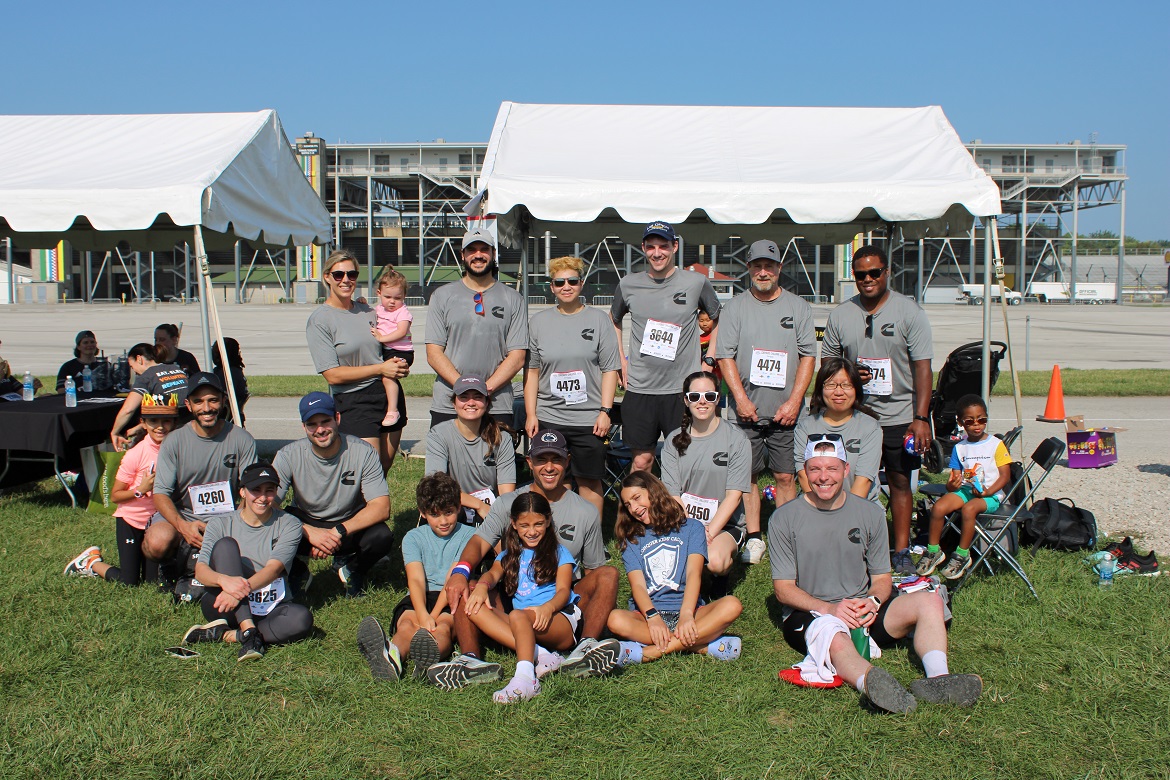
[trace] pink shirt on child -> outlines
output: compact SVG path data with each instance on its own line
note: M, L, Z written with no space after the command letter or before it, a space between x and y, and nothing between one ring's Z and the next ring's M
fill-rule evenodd
M135 490L145 477L153 471L161 446L148 436L124 455L116 475L116 480L122 482L131 490ZM144 530L155 511L152 494L148 492L144 497L131 499L118 505L113 515L124 520L130 525L140 530Z
M408 308L404 305L393 311L389 311L380 304L375 307L377 318L377 330L384 334L392 333L403 322L413 322L413 317ZM390 349L407 352L414 351L411 335L409 331L403 339L383 345L385 349Z

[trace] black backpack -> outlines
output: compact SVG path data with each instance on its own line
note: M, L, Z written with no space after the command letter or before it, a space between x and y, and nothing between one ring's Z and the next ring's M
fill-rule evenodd
M1024 521L1024 534L1032 543L1032 553L1042 546L1052 549L1068 551L1091 549L1096 546L1098 532L1095 517L1092 512L1077 507L1071 498L1045 498L1033 503L1030 517Z

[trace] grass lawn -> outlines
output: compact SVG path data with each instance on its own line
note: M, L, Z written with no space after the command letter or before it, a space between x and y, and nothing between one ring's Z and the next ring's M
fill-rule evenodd
M744 658L729 664L693 656L672 657L601 681L549 677L536 701L505 707L491 703L488 685L449 695L407 680L398 684L374 683L355 646L355 627L369 613L386 621L405 591L400 558L379 573L382 585L360 600L339 598L340 585L323 570L309 593L317 627L314 636L299 645L273 649L259 662L237 665L234 646L200 647L200 659L172 660L161 652L202 616L195 605L176 607L153 587L130 589L96 580L62 577L64 563L90 543L116 551L112 519L70 510L48 482L0 497L0 717L0 776L16 778L394 777L543 778L785 778L1166 777L1170 742L1170 681L1165 662L1170 643L1167 578L1119 580L1110 591L1099 591L1079 555L1044 552L1024 561L1043 599L1037 604L1015 576L980 577L956 597L951 653L952 669L982 674L986 693L972 711L924 705L909 716L877 715L861 708L855 690L809 691L778 683L776 672L800 659L782 643L767 565L753 567L736 587L746 612L732 629L744 638ZM413 487L423 472L420 461L398 461L390 479L396 537L415 525ZM905 651L897 648L879 662L906 685L918 675ZM510 674L512 658L498 658Z

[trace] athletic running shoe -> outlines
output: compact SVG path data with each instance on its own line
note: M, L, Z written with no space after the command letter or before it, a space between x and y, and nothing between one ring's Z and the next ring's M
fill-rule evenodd
M762 539L756 538L752 538L747 541L740 556L741 562L754 565L761 562L766 551L766 544Z
M632 641L622 641L619 643L620 649L617 660L617 666L622 667L642 663L643 659L643 650L645 646L640 643Z
M888 712L899 713L909 713L916 708L917 702L914 696L908 691L889 673L883 669L876 667L871 667L865 675L864 686L866 696L873 705Z
M891 564L894 575L916 576L916 569L908 547L900 550L893 552L891 556Z
M92 570L93 564L101 561L101 557L100 548L96 546L90 546L68 563L63 572L64 575L74 575L90 577L98 576Z
M379 621L372 616L367 616L360 622L357 634L358 649L369 665L372 675L376 679L397 681L401 678L402 666L397 648L389 642Z
M940 572L941 576L948 580L956 580L962 577L970 568L972 564L972 559L970 555L966 556L960 556L956 554L950 557Z
M1155 553L1152 549L1149 554L1144 556L1138 554L1131 549L1130 553L1118 559L1116 573L1123 574L1136 574L1144 576L1158 576L1160 572Z
M427 678L429 682L444 691L454 691L473 685L495 681L501 678L500 664L488 663L469 655L463 654L451 660L433 665L427 670Z
M947 674L930 678L921 678L911 682L910 691L916 699L930 703L945 703L968 708L975 704L982 692L983 687L981 678L974 674Z
M346 582L346 596L350 598L362 597L365 593L365 576L348 570L348 579Z
M736 660L740 657L742 648L742 642L739 637L731 636L723 636L709 643L707 655L712 658L723 661L731 661Z
M267 649L266 644L257 627L253 627L244 631L238 632L240 646L238 654L238 662L253 660L257 660L263 657Z
M565 662L565 658L559 653L552 651L544 651L538 650L535 664L534 666L538 680L559 670Z
M289 583L292 593L292 598L299 598L306 594L313 581L313 577L309 569L307 559L298 557L293 560L292 572L289 578Z
M561 672L571 677L580 678L603 676L611 673L618 666L618 656L621 650L620 642L615 639L598 640L591 638L581 640L565 660L561 667Z
M420 628L414 633L409 646L409 655L414 664L413 677L418 680L425 680L427 671L435 664L443 660L438 643L434 636L425 629Z
M347 586L350 584L353 573L351 567L354 556L349 555L345 556L334 556L331 567L336 573L342 584Z
M940 550L936 552L932 553L928 550L921 555L917 563L916 572L919 576L928 576L932 574L938 566L947 560L947 555Z
M228 622L223 619L217 619L205 624L192 626L183 636L181 643L185 645L204 642L220 642L228 629Z
M495 692L492 698L495 703L506 704L532 699L541 692L541 686L539 681L535 679L521 679L514 676L502 689Z
M778 674L778 678L782 681L801 687L816 688L836 688L844 685L844 681L839 675L834 675L833 680L827 683L823 682L811 682L804 680L798 668L792 668L782 669Z
M1115 559L1119 559L1125 555L1129 555L1133 553L1132 537L1126 536L1119 542L1112 542L1105 547L1103 552L1111 553Z

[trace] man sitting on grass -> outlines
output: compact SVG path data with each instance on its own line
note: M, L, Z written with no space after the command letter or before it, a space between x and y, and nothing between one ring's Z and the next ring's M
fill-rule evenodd
M972 706L982 692L982 680L975 674L949 674L943 600L937 593L924 591L894 596L885 519L881 508L844 490L848 469L846 451L838 434L824 434L810 439L805 448L805 471L811 491L775 510L769 522L768 544L775 594L784 608L784 640L799 653L807 653L804 663L780 673L780 678L793 684L816 687L835 687L843 679L865 695L878 708L893 712L910 712L922 701ZM855 632L866 651L870 637L882 649L893 645L914 631L913 644L927 676L914 681L907 692L887 671L873 666L859 652L850 633ZM855 629L868 629L868 638Z

